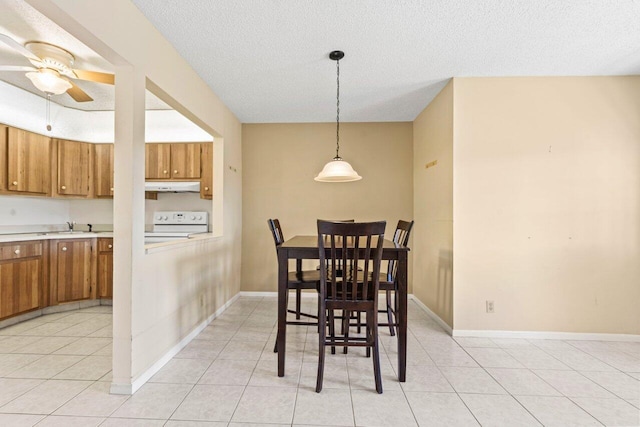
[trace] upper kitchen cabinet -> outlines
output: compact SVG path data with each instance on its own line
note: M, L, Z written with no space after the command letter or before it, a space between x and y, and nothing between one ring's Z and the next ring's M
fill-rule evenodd
M90 197L91 192L91 180L92 144L83 142L60 140L54 140L57 147L56 153L57 161L57 176L55 194L59 196Z
M51 194L51 141L48 137L8 126L0 125L0 166L1 170L0 177L0 190L6 194L26 194L46 196Z
M113 197L114 185L114 144L94 144L94 181L95 197L100 198L104 198Z
M204 199L212 199L213 191L213 143L203 143L201 146L201 156L202 166L201 179L200 196Z
M156 144L147 143L145 146L145 179L171 179L171 144Z
M197 143L149 143L145 145L145 179L170 180L179 180L200 179L201 173L201 144Z

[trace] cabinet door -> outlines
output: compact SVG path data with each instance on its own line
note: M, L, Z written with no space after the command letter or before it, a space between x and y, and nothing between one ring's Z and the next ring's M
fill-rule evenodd
M58 174L57 193L60 195L88 196L89 192L91 151L91 145L88 143L62 140L58 140L57 154Z
M50 141L48 137L10 127L8 130L7 151L7 190L12 191L39 194L50 194L51 186L51 164Z
M145 178L150 179L171 179L171 144L161 144L151 143L149 144L145 144Z
M201 183L201 190L200 194L202 199L212 199L213 191L213 143L203 143L201 146L201 160L202 164Z
M55 241L55 259L57 270L54 278L57 284L57 303L91 298L91 252L92 248L90 239L84 239L82 240L61 240Z
M113 197L114 182L114 161L114 148L113 144L95 144L94 149L94 175L95 197Z
M6 261L0 262L0 319L38 308L39 306L39 295L40 285L42 281L42 258L30 258L11 261Z
M7 190L7 148L8 130L8 126L0 124L0 190L5 191Z
M201 157L200 152L201 144L197 143L179 143L174 144L170 144L171 148L171 175L172 179L181 179L200 178L201 174Z
M97 277L98 297L103 298L113 298L113 239L101 238L98 241L98 266Z

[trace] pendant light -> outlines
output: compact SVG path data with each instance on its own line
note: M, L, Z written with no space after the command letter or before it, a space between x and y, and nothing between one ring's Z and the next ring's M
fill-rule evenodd
M344 52L340 51L334 51L330 53L329 58L336 61L337 73L337 96L336 137L336 155L331 161L327 163L319 174L313 179L320 182L349 182L359 180L363 178L354 170L350 164L342 159L339 155L339 127L340 123L339 116L340 111L339 104L340 95L339 72L339 62L344 56Z

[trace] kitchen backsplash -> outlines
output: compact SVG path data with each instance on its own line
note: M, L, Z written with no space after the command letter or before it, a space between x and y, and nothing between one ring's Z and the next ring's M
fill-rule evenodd
M70 219L70 209L68 200L12 196L0 196L0 226L13 226L43 224L63 224Z
M113 200L109 199L100 200L60 199L11 196L0 196L0 234L32 232L47 232L65 230L67 221L75 221L77 230L88 231L87 223L93 224L93 231L113 231ZM149 228L152 223L153 212L162 210L171 211L177 210L200 211L207 211L211 217L212 209L212 201L201 199L197 193L160 193L157 200L145 200L145 222Z

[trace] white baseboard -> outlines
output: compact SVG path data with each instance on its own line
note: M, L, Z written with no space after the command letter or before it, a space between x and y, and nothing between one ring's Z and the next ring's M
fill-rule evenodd
M239 294L242 297L276 297L278 296L278 292L274 292L250 291L240 291Z
M278 292L262 291L241 291L239 296L246 297L261 297L278 298ZM317 291L303 291L301 295L303 299L312 298L317 298Z
M175 345L148 369L133 380L131 384L126 384L112 383L110 389L110 394L122 394L129 395L135 393L143 385L167 363L177 354L216 318L220 316L224 311L240 297L240 292L228 301L215 312L197 326L186 336L179 342Z
M408 294L408 298L413 301L422 309L441 327L450 335L452 335L452 328L442 319L439 316L412 294Z
M513 331L491 330L466 330L454 329L428 307L412 294L408 294L408 298L413 301L423 310L441 327L450 335L454 337L472 337L495 338L514 338L537 339L574 340L618 341L635 342L640 342L640 335L599 333L584 333L562 332L540 331ZM277 292L266 292L242 291L239 296L248 297L277 297ZM303 298L316 298L315 292L302 293Z
M408 296L447 332L454 337L504 338L542 339L563 340L579 340L612 341L640 342L640 335L624 334L598 333L556 332L550 331L517 331L495 330L464 330L452 328L417 298L413 295Z
M536 339L559 340L578 340L601 341L613 341L640 342L640 335L601 333L556 332L550 331L514 331L492 330L465 330L453 329L453 337L472 337L495 338L513 338Z

